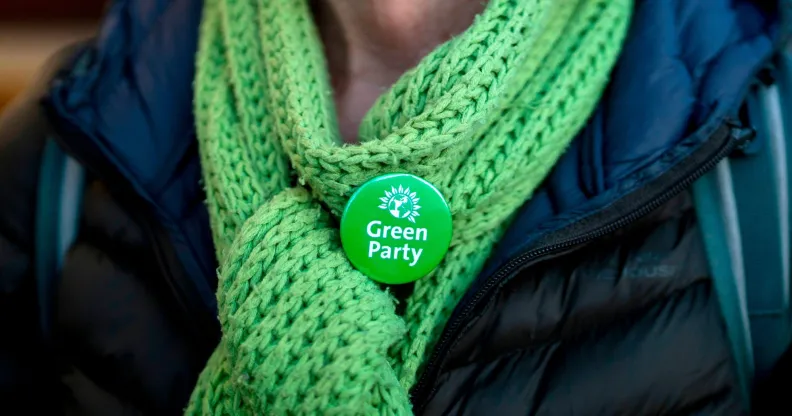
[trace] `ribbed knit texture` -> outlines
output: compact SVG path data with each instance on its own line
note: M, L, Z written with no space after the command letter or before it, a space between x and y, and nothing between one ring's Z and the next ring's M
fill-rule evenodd
M411 415L409 391L455 305L479 271L515 211L529 198L591 113L607 81L625 35L632 0L493 0L467 31L437 48L379 99L361 123L359 145L343 145L338 132L322 47L307 0L206 0L195 79L197 132L213 233L220 265L217 295L223 338L198 380L187 414L370 414ZM337 221L351 193L366 180L393 171L419 175L437 186L446 197L453 215L454 235L447 257L433 273L417 282L400 316L388 288L372 281L351 266L340 245Z

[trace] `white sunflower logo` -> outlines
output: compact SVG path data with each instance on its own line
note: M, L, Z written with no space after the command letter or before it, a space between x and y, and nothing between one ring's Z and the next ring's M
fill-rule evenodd
M377 207L386 210L392 215L397 218L403 219L407 219L415 224L415 217L419 217L418 211L421 207L416 203L420 202L415 191L411 193L409 188L404 189L400 184L398 188L391 187L391 191L385 191L385 197L381 197L382 204Z

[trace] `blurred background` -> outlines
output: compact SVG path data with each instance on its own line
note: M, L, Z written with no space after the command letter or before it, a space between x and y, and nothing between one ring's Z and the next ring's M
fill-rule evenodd
M33 80L37 70L51 54L66 45L93 35L97 23L103 12L107 0L0 0L0 110Z

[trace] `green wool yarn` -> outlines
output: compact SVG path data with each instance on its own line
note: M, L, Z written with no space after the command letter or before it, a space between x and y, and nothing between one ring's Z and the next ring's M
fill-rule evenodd
M223 337L199 379L187 409L187 414L365 414L406 415L412 412L408 393L455 305L479 271L512 215L532 194L587 119L601 95L624 38L631 11L631 0L492 0L467 31L438 47L380 98L361 123L359 145L344 145L339 135L324 56L308 0L206 0L203 16L195 82L195 109L202 166L219 266L217 297ZM453 215L454 235L447 257L433 273L418 281L399 314L389 290L356 271L346 258L339 242L338 219L351 192L370 178L390 172L408 172L429 180L446 196Z

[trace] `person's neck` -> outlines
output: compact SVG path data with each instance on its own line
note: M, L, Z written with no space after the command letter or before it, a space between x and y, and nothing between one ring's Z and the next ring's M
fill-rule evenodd
M482 11L487 1L481 0L315 0L314 5L315 16L325 48L331 78L341 134L346 142L356 142L361 119L373 104L375 100L405 72L416 65L423 57L443 42L465 30L471 23L475 15Z

